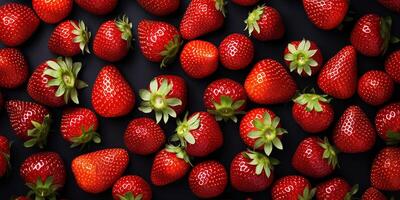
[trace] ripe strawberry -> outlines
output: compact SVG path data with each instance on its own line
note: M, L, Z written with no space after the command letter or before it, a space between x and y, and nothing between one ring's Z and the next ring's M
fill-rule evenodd
M230 179L232 187L242 192L257 192L265 190L273 182L274 176L274 165L278 165L279 161L273 158L268 157L261 153L252 151L243 151L235 156L231 163L230 170Z
M107 61L111 62L115 62L120 60L126 56L131 46L132 36L132 24L126 16L123 16L121 19L109 20L103 23L99 28L95 36L93 43L93 50L95 55L100 58Z
M393 103L388 105L387 105L378 111L378 112L375 118L375 126L377 130L379 136L384 140L390 144L396 144L400 143L400 103Z
M188 113L187 112L183 120L178 120L177 123L176 133L172 136L171 140L175 142L178 141L181 143L181 146L185 147L187 154L191 156L202 157L206 156L218 149L222 146L223 142L223 135L218 123L212 115L206 112L197 112L188 117Z
M377 1L385 7L393 11L400 13L400 2L396 0L379 0Z
M11 145L8 139L4 136L0 135L0 156L1 154L8 155L10 154L10 147Z
M0 178L6 175L8 170L10 167L10 144L7 138L1 135L0 136Z
M116 66L112 65L107 65L102 68L98 74L93 86L91 99L92 105L95 111L100 115L104 117L118 117L123 116L127 114L133 109L135 102L135 95L132 88L119 71Z
M247 19L245 20L246 26L245 30L248 30L249 34L256 39L261 41L265 41L276 40L282 38L285 32L285 28L279 12L275 9L271 7L263 5L264 6L259 6L250 13L249 14Z
M101 143L100 135L96 131L98 127L98 121L96 115L90 110L86 108L80 107L75 107L73 108L68 108L64 110L62 115L60 128L60 132L63 138L67 141L71 143L71 148L81 145L83 147L88 143L93 141L95 143Z
M230 0L234 3L242 6L251 6L256 4L259 0Z
M385 62L385 69L386 73L388 73L395 82L400 84L400 50L394 52L388 56Z
M184 47L182 51L180 56L180 60L182 68L186 73L186 74L192 78L200 79L209 76L217 70L218 64L218 51L217 47L213 44L209 42L200 40L194 40L187 43ZM194 0L193 2L198 0Z
M216 161L206 161L196 165L192 170L189 175L189 185L190 189L197 197L202 198L211 198L216 197L223 193L227 185L228 180L228 176L225 167L220 163Z
M316 26L321 29L325 30L329 30L338 27L345 17L347 13L349 5L349 2L346 0L303 0L303 5L306 13L310 21Z
M141 20L138 26L138 33L139 43L141 51L145 58L152 62L161 62L160 66L161 68L165 67L174 60L179 51L182 42L179 31L172 25L168 23L159 21L145 20Z
M346 46L341 50L333 57L328 61L322 69L318 77L318 85L323 91L325 93L335 98L340 99L347 99L353 96L356 90L357 84L357 69L356 52L353 46Z
M66 179L66 173L64 163L62 159L58 153L52 152L40 152L32 155L25 159L21 165L20 170L20 175L28 187L32 190L28 196L34 195L36 199L56 199L56 195L58 190L64 186Z
M105 15L113 11L117 5L118 1L119 0L90 0L92 1L84 0L75 0L75 3L80 7L86 11L95 15Z
M233 70L237 70L246 68L252 61L254 56L254 46L252 42L249 38L242 34L236 33L226 36L219 46L219 50L220 60L223 66L229 69Z
M352 187L344 180L340 178L334 178L320 184L317 186L316 197L317 200L351 200L353 196L357 193L358 189L358 185L355 185Z
M90 53L89 49L88 44L91 34L87 29L86 24L82 21L68 20L61 23L55 28L50 37L48 44L48 48L55 54L66 56L73 56L77 55L82 52L82 54L85 52Z
M365 102L371 105L376 105L374 106L380 105L388 101L391 97L393 93L394 89L394 82L388 74L383 71L375 70L371 70L362 75L359 80L358 85L358 93L361 99Z
M316 188L312 189L310 182L305 178L301 176L286 176L276 181L271 191L273 200L310 200L314 197L316 190Z
M174 12L178 9L180 4L180 0L137 0L137 3L146 11L154 15L159 16L165 16L170 14Z
M22 4L18 3L8 3L0 6L0 19L2 19L0 23L0 40L4 45L11 46L16 46L20 45L30 38L31 36L36 30L39 25L40 21L32 9Z
M91 193L100 193L108 189L118 180L125 170L128 164L129 160L129 156L127 151L123 149L116 148L112 149L105 149L81 155L73 159L71 168L77 184L80 188L86 192Z
M151 180L153 184L157 186L161 186L169 184L178 180L179 179L183 178L188 171L190 167L190 163L189 158L185 151L181 148L170 145L168 145L156 155L154 159L151 171Z
M297 87L295 82L290 75L281 64L274 60L270 59L265 59L258 62L253 68L247 76L244 85L245 89L250 100L256 103L261 104L276 104L288 102L295 95Z
M371 185L377 189L381 190L392 191L396 191L400 190L400 148L391 147L387 147L382 149L375 158L372 165L370 178L371 182Z
M55 1L41 0L32 0L32 2L33 8L40 19L47 23L53 24L59 22L68 16L72 10L73 4L73 0L59 0Z
M28 76L28 65L26 60L22 52L17 49L13 48L2 48L0 51L0 87L5 88L15 88L20 86L27 80Z
M24 146L29 147L36 145L42 148L46 145L51 122L50 114L46 108L38 104L32 102L28 102L16 100L11 100L6 102L6 108L9 116L9 120L12 128L15 134L21 139L25 141Z
M161 146L165 144L165 136L164 132L161 128L153 119L142 117L143 118L138 118L131 121L128 126L125 132L124 136L124 140L125 144L130 151L136 154L143 155L148 155L154 153L159 150Z
M292 158L292 165L296 170L305 175L310 177L317 178L321 178L331 174L334 170L338 162L337 159L337 151L334 147L330 145L328 139L322 140L317 137L310 137L305 139L299 144L295 153Z
M137 199L144 200L151 200L152 196L152 192L150 187L146 181L142 178L140 176L132 175L128 175L122 177L115 182L113 187L112 190L112 195L114 200L133 200Z
M315 75L321 68L323 63L323 59L322 54L315 42L303 39L302 41L294 41L288 44L284 52L284 57L286 65L288 66L291 72L295 71L303 77Z
M378 190L372 187L371 187L367 189L364 193L361 198L361 200L387 200L387 199L384 194L383 194Z

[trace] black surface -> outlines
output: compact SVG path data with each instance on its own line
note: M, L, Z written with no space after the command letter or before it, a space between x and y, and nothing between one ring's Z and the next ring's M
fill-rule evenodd
M306 38L317 42L323 53L325 61L333 55L348 43L349 31L340 32L336 30L330 31L323 31L316 28L307 20L300 0L273 0L266 3L280 11L286 28L286 34L284 38L275 42L259 42L253 39L256 49L254 63L264 58L272 58L282 62L282 53L288 41ZM115 63L123 73L137 94L138 90L145 87L154 76L161 74L176 74L182 76L187 82L189 89L189 104L188 111L203 111L202 94L206 86L213 80L224 77L232 78L242 83L251 67L242 71L230 71L220 66L217 72L212 76L206 79L198 80L191 79L184 74L177 61L166 69L160 70L157 64L146 61L139 51L137 40L129 54L123 61ZM95 195L86 193L77 187L70 168L71 160L82 153L77 149L70 149L68 144L62 139L59 133L59 124L62 108L51 109L54 121L46 150L59 152L66 164L68 178L65 187L60 193L60 197L76 200L81 199L112 199L110 190L101 194ZM138 21L142 19L164 20L178 26L181 18L188 3L184 1L177 13L165 18L155 17L147 13L139 7L135 0L120 0L118 6L112 14L102 17L95 16L87 13L75 5L69 18L84 20L93 35L102 22L115 17L122 13L126 13L133 22L135 38ZM25 194L28 190L19 176L19 168L24 159L30 155L41 150L35 148L31 149L24 148L21 141L16 138L12 131L4 110L0 116L0 133L5 135L14 142L12 147L11 160L13 167L11 176L0 181L0 200L8 199L12 195L18 195ZM340 154L340 168L332 175L321 180L311 180L314 184L335 176L342 176L351 184L360 184L359 197L370 184L369 179L370 166L375 155L385 145L379 138L374 148L370 152L359 154ZM301 130L292 119L291 112L291 103L277 105L266 105L282 118L283 127L290 133L283 139L284 151L274 151L272 155L281 161L275 172L277 178L287 175L297 174L290 164L291 158L299 142L309 135ZM102 145L91 147L90 151L111 147L123 147L123 133L129 121L134 118L144 115L135 108L133 112L125 117L114 119L99 118L100 122L100 127L99 131L103 139ZM56 57L47 49L47 41L55 25L41 24L39 29L28 42L24 44L21 48L29 63L31 72L41 63L47 59ZM222 148L207 158L221 161L229 171L230 162L237 153L245 149L238 132L238 124L230 123L219 123L224 133L224 144ZM252 7L242 7L229 3L228 8L228 16L222 29L216 32L201 38L217 45L226 35L236 32L243 33L244 25L243 21ZM100 69L107 63L100 60L92 54L81 57L77 57L73 60L84 62L80 77L89 84L89 88L80 91L80 99L82 106L92 108L90 101L91 87ZM152 187L154 199L196 199L189 189L186 178L164 187ZM355 0L351 2L352 10L360 14L375 13L393 16L393 32L400 36L400 16L389 11L373 0ZM150 182L149 177L153 156L146 157L130 154L130 165L124 174L138 174ZM366 105L356 95L352 99L343 101L335 100L335 123L347 106L354 104L360 105L372 121L378 108ZM228 186L225 192L219 199L242 199L249 197L256 199L270 199L269 190L252 194L241 193ZM359 76L371 69L383 69L384 57L374 58L369 58L358 55ZM25 91L26 85L18 89L2 91L7 99L15 99L32 100ZM315 78L303 79L293 74L300 88L311 86L316 87ZM168 137L173 133L175 123L171 120L166 126L162 125ZM400 101L400 88L398 84L391 102ZM250 104L249 108L259 107L263 105ZM319 136L330 135L330 129ZM193 163L197 163L206 159L196 159ZM29 0L20 1L30 5ZM2 4L10 1L0 0Z

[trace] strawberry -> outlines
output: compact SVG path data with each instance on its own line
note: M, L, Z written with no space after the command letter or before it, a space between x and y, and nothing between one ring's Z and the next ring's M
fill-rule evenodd
M0 156L1 154L8 155L10 154L10 148L11 144L8 139L4 136L0 135Z
M357 69L356 52L353 46L346 46L341 50L325 64L320 73L317 81L318 85L323 91L325 93L335 98L340 99L347 99L352 97L356 90L357 84Z
M386 59L385 64L385 69L386 73L388 73L395 82L400 84L400 50L398 50L389 55Z
M400 13L400 2L396 0L379 0L377 1L385 7L393 11Z
M123 18L113 20L109 20L101 24L95 36L93 43L93 50L95 55L100 58L107 61L111 62L115 62L120 60L126 56L131 46L132 36L132 24L126 16L121 17Z
M159 16L165 16L170 14L178 10L180 4L180 0L137 0L137 3L146 11L154 15Z
M317 27L324 30L330 30L335 28L339 26L345 17L347 13L349 5L349 2L346 0L303 0L304 9L310 21Z
M67 141L71 143L71 148L81 145L83 147L88 143L92 141L95 143L101 143L100 135L96 131L98 127L98 121L96 115L90 110L86 108L80 107L75 107L73 108L68 108L64 110L62 114L60 132L63 138Z
M394 103L387 105L379 110L375 118L375 126L377 130L379 136L384 140L390 144L396 144L400 143L400 103Z
M128 175L122 177L115 182L113 187L112 190L112 195L114 200L133 200L137 199L144 200L151 200L152 198L152 192L150 187L146 181L142 178L140 176L132 175Z
M394 89L394 82L388 74L383 71L377 70L372 70L367 72L361 76L358 82L358 88L357 90L360 97L363 101L371 105L376 105L374 106L380 105L388 101L391 97L393 93Z
M26 60L24 56L20 50L13 48L2 48L0 51L0 87L5 88L15 88L20 86L27 80L28 76L28 65Z
M261 41L265 41L276 40L282 38L285 32L285 27L282 19L280 14L277 10L273 8L268 6L263 5L259 6L251 12L249 14L247 19L245 20L246 26L245 30L248 30L249 34L256 39Z
M252 151L244 151L237 154L233 159L231 163L230 170L230 179L232 187L242 192L257 192L265 190L273 182L274 176L274 165L278 165L279 161L273 158L268 157L261 153Z
M21 139L25 141L24 146L29 147L36 145L42 148L46 145L47 141L47 137L50 129L51 119L48 110L44 107L38 104L32 102L28 102L16 100L11 100L6 102L6 108L9 116L9 120L12 128L15 134Z
M108 189L118 180L125 170L129 162L129 156L127 151L123 149L115 148L113 149L105 149L81 155L73 159L71 168L77 184L80 188L86 192L95 194L100 193Z
M317 137L308 137L301 142L298 146L292 158L292 165L296 170L305 175L310 177L317 178L321 178L331 174L334 170L338 162L337 159L337 151L334 147L330 145L328 139L322 140Z
M287 132L285 129L281 128L280 119L274 112L268 109L264 108L256 108L249 111L242 119L240 123L240 136L244 142L248 147L253 148L259 150L263 150L269 157L274 147L281 150L284 149L280 139Z
M197 112L188 117L188 113L187 112L183 120L178 120L177 123L176 133L172 136L171 140L175 142L178 141L181 143L181 146L186 147L187 154L191 156L202 157L206 156L215 151L221 147L223 143L223 135L218 123L212 115L206 112Z
M188 180L190 189L197 197L202 198L211 198L216 197L223 193L227 185L228 180L228 176L225 167L220 163L216 161L206 161L196 165L190 172Z
M252 42L249 38L242 34L235 33L225 37L223 41L220 43L219 48L220 61L224 67L233 70L237 70L246 68L252 61L254 56L254 46Z
M91 34L87 29L86 24L82 21L68 20L61 23L56 27L52 33L48 42L48 48L55 54L66 56L73 56L77 55L82 52L82 54L85 52L90 53L88 45Z
M123 116L127 114L133 109L135 102L135 95L132 88L119 71L116 66L112 65L107 65L102 68L98 74L93 86L91 99L92 105L95 111L100 115L104 117L118 117Z
M70 98L75 104L79 104L78 95L77 89L81 89L87 87L86 83L78 79L78 75L83 64L79 62L73 62L72 58L66 57L64 58L60 57L59 58L50 60L47 61L38 66L29 79L28 86L27 90L29 95L36 101L42 104L53 107L59 107L69 103Z
M174 60L179 51L182 42L179 31L172 25L168 23L159 21L145 20L141 20L138 25L138 35L140 48L142 53L147 60L154 62L161 62L161 68L165 67Z
M32 0L32 2L33 8L40 19L47 23L53 24L59 22L68 16L72 10L73 4L73 0L59 0L55 1L41 0Z
M192 78L199 79L209 76L217 70L218 64L218 51L217 47L213 44L209 42L200 40L194 40L187 43L184 47L181 53L180 58L181 66L188 76ZM197 0L191 1L193 2Z
M189 171L190 165L189 157L186 153L182 148L170 145L167 145L164 149L157 153L155 157L152 165L150 178L152 183L157 186L161 186L169 184L178 180L184 177L187 172Z
M0 23L0 42L8 46L18 46L25 42L25 41L29 39L36 30L39 25L40 21L32 9L28 7L23 4L17 3L8 3L0 6L0 19L2 19Z
M323 63L323 59L322 54L315 42L303 39L302 41L294 41L288 44L284 52L284 57L286 65L288 66L291 72L295 71L303 77L315 75L321 68Z
M271 191L273 200L310 200L314 197L316 190L316 188L312 189L310 182L305 178L301 176L286 176L276 181Z
M232 2L238 5L245 6L251 6L256 4L259 0L231 0Z
M161 146L165 144L165 136L164 132L161 128L153 119L142 117L143 118L138 118L131 121L125 131L124 138L124 142L128 149L132 152L136 154L143 155L148 155L154 153L159 150Z
M20 167L20 175L23 180L26 184L31 190L28 194L28 196L34 195L36 199L56 199L56 194L58 190L64 186L66 179L66 172L63 160L58 153L52 152L40 152L42 153L37 153L30 156L24 160Z
M295 95L297 87L295 82L290 75L281 64L274 60L270 59L265 59L258 62L253 68L247 76L244 85L245 89L250 100L256 103L261 104L276 104L288 102Z
M5 137L1 135L0 136L0 178L6 175L10 166L10 145L11 145L8 139Z
M19 196L14 199L11 200L32 200L28 197L24 196Z
M316 199L319 200L351 200L353 196L357 193L358 189L358 185L355 185L352 187L344 180L340 178L334 178L320 184L317 186L316 195Z
M119 0L90 0L92 1L84 0L74 0L77 5L86 11L95 15L105 15L113 11L117 5L118 1Z
M400 148L391 147L387 147L382 149L375 158L372 165L370 177L371 185L377 189L381 190L392 191L396 191L400 190Z
M192 0L189 4L180 23L180 31L183 38L187 40L192 40L196 38L204 35L208 33L213 32L222 27L224 22L225 12L224 5L225 7L225 0Z
M367 189L364 193L361 198L361 200L387 200L387 199L384 194L383 194L378 190L372 187L371 187Z

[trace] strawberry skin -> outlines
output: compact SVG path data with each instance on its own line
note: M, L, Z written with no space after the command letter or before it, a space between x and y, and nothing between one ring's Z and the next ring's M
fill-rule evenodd
M197 197L202 198L211 198L216 197L223 193L227 185L228 181L228 176L225 167L220 163L216 161L206 161L196 165L192 170L189 175L188 181L190 189Z
M4 136L0 135L0 155L1 153L6 154L10 154L10 145L11 145L8 139Z
M400 148L392 147L387 147L382 149L375 158L372 165L370 178L371 182L371 185L377 189L381 190L390 191L396 191L400 190Z
M343 200L352 199L351 197L356 193L358 189L358 185L356 185L352 188L346 181L340 178L334 178L320 184L317 186L316 195L316 199L319 200Z
M387 200L387 199L384 194L383 194L378 190L372 187L371 187L367 189L364 193L361 198L361 200Z
M385 7L393 11L400 13L400 2L396 0L379 0L377 1Z
M249 38L242 34L236 33L229 35L220 43L219 48L220 61L222 65L226 68L233 70L238 70L246 68L252 61L254 56L254 46L252 42Z
M33 8L40 19L47 23L53 24L59 22L68 16L72 10L73 4L73 0L59 0L55 1L41 0L32 0L32 2Z
M0 87L5 88L10 88L8 89L16 88L20 86L27 80L28 76L28 65L26 60L24 56L20 50L13 48L2 48L0 51Z
M146 11L154 15L159 16L165 16L170 14L174 12L178 9L180 4L180 0L137 0L137 3Z
M387 105L379 110L375 118L375 126L377 130L378 134L379 138L380 137L388 143L391 144L396 144L400 142L400 103L394 103Z
M388 56L385 62L385 69L386 73L388 73L395 82L400 84L400 50L394 52Z
M303 0L303 5L306 13L310 21L317 27L324 30L330 30L338 27L345 17L348 11L349 3L347 0Z
M272 200L296 200L300 199L311 200L315 194L315 189L312 189L310 182L305 178L301 176L286 176L276 181L273 187L271 192L272 194Z
M249 34L256 39L261 41L265 41L276 40L282 38L285 32L285 28L280 13L275 9L271 7L262 5L264 6L259 6L251 12L246 20L245 19L246 26L245 30L248 30Z
M284 52L284 57L286 65L288 66L291 72L295 71L303 77L312 76L319 72L321 68L323 63L323 59L322 54L315 42L303 39L302 41L294 41L288 44Z
M394 82L388 74L383 71L375 70L371 70L362 75L359 80L358 85L358 94L363 101L371 105L377 106L382 104L388 101L391 97L393 93L394 89Z
M75 3L80 7L88 12L93 14L96 15L105 15L113 11L117 5L118 1L119 0L89 0L91 1L85 0L75 0Z
M232 2L238 5L245 6L251 6L256 4L259 0L231 0Z
M0 136L0 178L6 175L8 170L10 167L10 144L9 140L5 137L1 135Z
M124 198L121 197L124 197L128 200L133 200L137 198L141 195L141 200L151 200L152 198L152 193L151 189L149 185L142 177L135 175L128 175L122 177L115 182L113 187L112 190L112 195L114 200L119 200Z

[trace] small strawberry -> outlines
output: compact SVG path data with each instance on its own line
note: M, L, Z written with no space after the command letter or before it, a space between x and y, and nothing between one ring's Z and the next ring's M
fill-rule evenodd
M276 104L288 102L295 95L297 87L296 83L282 65L276 61L271 59L265 59L258 62L253 68L247 76L244 85L245 89L250 100L256 103L261 104Z
M259 0L231 0L232 2L238 5L245 6L251 6L256 4Z
M359 80L358 84L358 88L357 90L360 97L363 101L371 105L377 106L382 104L388 101L391 97L393 93L394 89L394 82L388 74L383 71L375 70L371 70L362 75Z
M263 5L259 6L251 12L249 13L248 17L245 21L246 26L245 30L248 30L249 34L256 39L261 41L265 41L276 40L282 38L285 32L285 27L282 19L280 14L277 10L273 8L268 6Z
M11 144L8 139L4 136L0 135L0 156L2 153L8 155L10 154L10 148Z
M358 189L358 185L355 185L352 187L344 180L340 178L334 178L320 184L317 186L316 195L316 199L319 200L351 200L353 196L357 193Z
M400 50L398 50L389 55L386 59L385 64L385 70L391 77L396 83L400 84Z
M335 28L339 26L344 19L347 13L349 5L349 2L346 0L303 0L303 4L305 12L306 12L307 16L312 23L319 28L325 30L330 30Z
M379 136L384 140L390 144L396 144L400 143L400 103L394 103L387 105L379 110L375 118L375 126L377 130Z
M86 11L95 15L104 15L108 14L114 10L117 5L118 1L119 0L89 0L91 1L85 0L74 0L77 5Z
M353 96L356 90L357 86L357 67L356 52L353 46L346 46L341 50L325 64L320 73L317 81L318 85L323 91L325 93L335 98L340 99L347 99Z
M254 46L252 42L249 38L242 34L236 33L226 36L219 46L219 50L220 60L223 66L229 69L233 70L237 70L246 68L252 61L254 56Z
M309 76L315 75L321 68L323 63L323 59L322 54L315 42L303 39L302 41L294 41L288 44L284 52L284 57L286 65L288 66L291 72L296 71L300 75L304 77Z
M120 60L126 56L131 46L132 36L132 24L126 16L121 17L123 18L113 20L109 20L103 23L99 28L95 36L93 43L93 51L96 56L104 60L111 62L115 62Z
M114 185L112 189L112 195L114 200L133 200L137 199L142 200L151 200L152 198L152 193L151 189L149 185L142 177L134 175L129 175L119 178L114 184Z
M364 193L361 198L361 200L387 200L387 199L384 194L383 194L378 190L372 187L371 187L367 189Z
M32 2L33 8L40 19L47 23L53 24L59 22L68 16L72 10L73 4L73 0L59 0L55 1L41 0L32 0Z
M119 71L116 66L112 65L107 65L102 68L98 74L95 81L93 86L91 99L92 105L95 111L100 115L104 117L118 117L123 116L129 113L133 109L135 102L135 95L132 88Z
M396 191L400 190L400 148L391 147L387 147L382 149L375 158L372 165L370 178L371 182L371 185L377 189L381 190L390 191Z
M11 145L8 139L5 137L1 135L0 136L0 178L6 175L10 167L10 145Z
M216 197L223 193L227 185L228 181L228 176L225 167L220 163L216 161L206 161L201 163L194 166L189 175L188 181L190 189L197 197L202 198L211 198Z
M217 70L218 64L218 59L219 55L217 47L213 44L209 42L200 40L194 40L187 43L184 47L181 53L180 57L180 61L182 69L186 72L186 74L192 78L200 79L209 76Z
M24 56L20 50L13 48L2 48L0 51L0 87L5 88L16 88L20 86L27 80L28 76L28 65L26 60Z
M125 170L129 162L129 156L127 151L123 149L116 148L112 149L106 149L93 152L81 155L73 159L71 168L77 184L80 188L86 192L95 194L100 193L108 189L118 180Z
M271 192L272 194L272 200L310 200L314 197L316 190L316 188L312 189L310 182L305 178L301 176L286 176L276 181L273 187Z
M137 0L137 3L146 11L154 15L159 16L165 16L170 14L178 10L180 4L180 0Z
M132 152L136 154L143 155L148 155L154 153L159 150L161 146L165 144L165 136L164 132L161 128L153 119L142 117L143 118L138 118L131 121L125 131L124 138L124 142L128 149Z
M400 13L400 2L396 0L379 0L377 1L385 7L393 11Z

